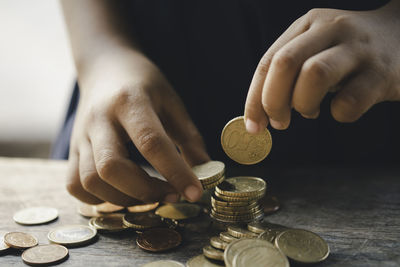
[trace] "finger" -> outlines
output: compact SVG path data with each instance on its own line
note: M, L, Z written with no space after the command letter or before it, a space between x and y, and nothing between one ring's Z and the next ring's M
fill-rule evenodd
M84 189L91 194L103 200L117 205L126 207L135 205L141 202L119 191L112 186L102 180L98 175L93 156L91 145L88 142L81 145L80 148L79 173L81 183Z
M202 137L197 128L192 121L181 100L173 92L173 96L169 97L165 106L166 107L160 116L162 123L168 134L174 142L179 148L183 157L188 164L192 166L200 164L210 160L210 158L206 151L206 148Z
M99 204L103 202L104 201L87 192L83 187L80 181L79 174L79 168L78 170L79 162L79 157L77 153L71 151L68 163L67 180L67 189L70 194L75 197L81 201L86 203L96 205L94 204Z
M105 123L99 126L102 129L94 129L90 134L93 152L95 166L100 178L118 190L131 197L146 202L152 202L159 201L165 198L168 193L173 193L174 190L171 186L157 178L151 177L142 169L134 163L128 157L128 153L122 139L118 133L122 132L109 123ZM178 195L174 192L175 199L178 199ZM170 195L169 200L172 201Z
M368 110L375 104L384 100L384 90L385 82L383 78L371 72L362 72L346 83L333 99L331 103L331 112L333 117L340 122L353 122L357 120Z
M306 32L296 37L274 54L269 71L264 84L262 95L262 101L263 107L270 120L271 126L277 129L286 129L290 123L291 101L293 88L297 77L304 62L309 58L325 49L331 47L337 34L336 28L332 27L324 29L319 26L313 26Z
M157 115L153 109L150 100L146 99L142 99L142 103L137 105L128 112L121 112L118 119L125 129L135 145L141 153L157 171L159 171L178 192L182 194L190 201L196 201L202 196L202 187L200 182L179 154L175 146L166 133Z
M357 68L360 62L358 57L354 53L353 51L344 45L339 45L328 49L306 60L302 67L293 92L292 101L293 108L307 118L314 118L318 117L320 104L329 90L340 82Z
M268 123L268 118L263 108L261 99L263 86L269 69L272 58L275 53L287 43L294 38L308 29L309 25L303 18L299 18L279 37L263 56L260 61L253 76L247 96L246 100L244 113L246 128L249 133L257 133L266 127Z

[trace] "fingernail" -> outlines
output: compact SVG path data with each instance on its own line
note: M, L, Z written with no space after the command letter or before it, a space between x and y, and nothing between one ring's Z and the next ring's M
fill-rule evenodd
M250 133L254 134L258 133L259 129L259 125L255 122L249 119L247 119L246 122L246 130Z
M273 128L280 130L282 130L286 128L285 125L281 122L270 119L270 123Z
M201 191L196 187L192 185L190 185L185 188L184 192L186 199L190 201L194 201L198 200L201 196Z
M179 199L179 194L171 193L169 194L167 194L164 199L164 202L174 203L178 201Z

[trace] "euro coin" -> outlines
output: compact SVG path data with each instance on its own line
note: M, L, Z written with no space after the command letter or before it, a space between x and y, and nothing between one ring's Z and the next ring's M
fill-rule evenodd
M27 208L19 211L15 213L13 217L14 221L20 224L25 225L35 225L47 223L57 219L58 215L58 213L57 209L48 207L30 207L32 208Z
M124 207L107 202L104 202L104 203L96 205L96 211L100 213L111 213L123 211L126 208Z
M7 232L1 231L0 232L0 255L3 251L4 252L10 248L4 241L4 237L6 233L7 235Z
M219 208L220 207L214 208L213 206L213 209L217 212L222 215L235 216L242 216L254 214L261 212L263 212L262 211L259 206L256 206L256 207L248 209L237 209L236 211L226 210Z
M45 265L58 263L62 261L67 258L68 254L68 249L63 246L55 244L51 244L49 245L41 245L30 248L23 252L22 258L25 263L29 265Z
M225 265L219 264L218 263L218 262L208 260L204 255L198 255L188 260L186 264L187 267L220 267Z
M209 245L208 245L204 247L203 248L203 255L208 258L210 259L223 261L224 259L224 255L222 250L216 249Z
M210 242L211 246L213 246L215 248L219 249L224 250L229 243L222 240L220 237L214 236L215 237L211 237Z
M145 212L153 210L159 206L159 202L155 202L155 203L146 204L131 206L127 208L128 210L128 212Z
M281 233L276 237L275 242L275 246L280 250L290 259L296 262L307 264L312 264L321 262L327 258L329 254L330 250L328 245L325 240L318 235L312 232L306 230L298 229L290 229Z
M25 249L30 248L35 246L39 243L38 242L37 238L30 234L21 232L12 232L5 234L4 239L5 244L10 247L12 248L19 249Z
M201 183L205 183L207 184L212 183L218 180L219 180L219 178L223 176L225 171L225 165L223 162L217 161L210 161L193 167L192 166L192 170L196 176L197 176Z
M227 179L216 187L216 192L221 195L235 197L255 197L264 196L266 189L266 182L262 179L257 177L243 176L236 177L232 177Z
M219 236L221 240L226 241L224 242L230 243L239 239L240 238L237 238L233 236L232 236L227 232L221 232Z
M148 263L147 263L141 266L142 267L184 267L186 266L181 263L176 261L170 260L158 260L160 261L156 261Z
M220 179L215 182L208 184L202 184L203 188L204 190L205 188L205 190L214 188L225 180L225 176L222 176Z
M110 232L115 232L124 230L128 227L123 224L123 220L124 214L116 213L112 214L109 214L98 217L95 217L93 221L92 222L93 226L99 231Z
M241 164L249 165L257 163L265 159L271 150L272 144L272 140L271 135L268 129L264 129L261 133L257 134L252 134L248 133L245 127L244 118L245 117L241 116L233 119L227 123L222 132L221 137L221 141L222 147L225 153L233 160Z
M250 202L245 205L241 206L228 206L220 205L214 202L211 203L211 205L214 209L219 211L234 212L245 212L250 210L254 208L260 208L260 207L257 202L258 201L252 201L254 202Z
M161 226L163 223L160 216L156 215L153 211L147 211L149 212L135 213L128 213L124 215L123 220L123 224L128 227L130 228L137 229L139 230L152 228Z
M158 208L157 209L155 213L163 218L165 218L175 220L182 220L191 218L196 217L198 216L201 210L201 208L199 205L187 203L170 203L172 204L167 204L162 206Z
M263 218L263 214L261 210L259 213L258 213L241 216L234 216L224 215L219 213L212 209L210 215L213 218L219 221L228 223L245 222L250 222L254 220L259 220Z
M230 225L229 227L228 225L227 231L230 235L235 237L238 238L257 238L258 236L258 235L246 229L242 228L238 226L236 226Z
M176 247L180 245L182 241L181 235L176 231L172 229L166 228L152 228L154 229L147 230L137 236L136 242L139 247L145 250L150 251L157 252L169 250Z
M282 230L276 229L268 229L266 230L260 234L258 238L265 240L271 243L275 240L276 236L282 232Z
M253 203L257 204L257 202L256 200L252 200L234 201L227 201L222 199L215 195L216 192L214 192L214 193L211 197L211 203L215 205L222 206L233 207L246 206L253 205Z
M287 229L289 229L288 228L282 225L272 223L265 221L256 221L249 223L247 226L248 230L258 234L262 233L267 230L272 229L276 229L281 231L281 232Z
M96 237L97 231L95 228L83 225L69 225L67 226L63 226L56 228L52 230L48 233L48 238L50 242L66 246L77 246L89 243L91 241Z
M260 199L263 197L263 194L261 194L257 196L250 197L234 196L229 196L223 195L221 194L216 191L214 192L215 196L224 201L229 202L241 202L239 203L249 202Z
M77 211L78 211L78 213L84 217L89 218L97 217L101 215L102 214L98 213L95 205L91 205L81 202L83 203L79 203Z
M284 254L271 244L266 243L261 246L258 243L257 246L252 245L240 251L234 256L233 261L233 267L252 266L264 266L285 267L289 267L289 262L287 258Z

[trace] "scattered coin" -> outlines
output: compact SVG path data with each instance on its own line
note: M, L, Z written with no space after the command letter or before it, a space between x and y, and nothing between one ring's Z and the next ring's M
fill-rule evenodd
M238 240L238 238L232 236L227 232L221 232L219 238L220 236L221 240L226 241L224 242L230 243L234 241Z
M147 230L137 236L136 242L139 247L145 250L156 252L168 250L179 246L182 241L181 235L176 231L172 229L166 228L152 228L154 229Z
M266 195L261 199L259 201L263 208L264 214L268 215L273 213L279 210L280 208L280 204L278 200L275 196L270 196Z
M181 263L176 261L170 260L158 260L160 261L156 261L144 264L142 267L184 267L186 266Z
M147 211L149 212L131 213L127 213L123 218L123 224L127 227L137 229L139 230L152 228L161 226L163 223L160 216L156 215L153 211Z
M164 218L175 220L182 220L191 218L196 217L198 216L201 210L201 208L199 205L187 203L170 203L172 204L167 204L162 206L158 208L157 209L155 213L160 216Z
M6 233L7 235L7 232L0 231L0 255L3 251L4 252L10 248L4 241L4 237Z
M290 229L281 233L276 237L275 242L275 246L280 250L290 259L296 262L303 263L307 264L318 263L324 260L328 257L330 250L328 245L325 240L318 235L312 232L306 230L298 229Z
M271 243L273 243L273 242L278 234L279 234L284 230L276 229L268 229L266 230L260 234L258 238L265 240Z
M264 195L266 190L266 182L262 179L257 177L243 176L236 177L232 177L227 179L216 187L216 192L220 194L225 196L240 197L251 197L255 196Z
M256 221L249 223L247 226L248 230L258 234L262 233L267 230L270 229L276 229L281 231L281 232L287 229L289 229L288 228L282 225L270 223L266 221Z
M280 251L270 243L264 242L266 243L262 246L259 244L245 248L241 251L236 254L233 259L233 267L252 266L264 266L285 267L289 267L289 262L286 256Z
M97 209L95 205L91 205L81 202L78 206L78 213L84 217L90 218L97 217L101 216L102 215L97 212Z
M216 261L211 261L207 259L204 255L198 255L188 260L186 264L187 267L220 267L225 265L219 264L218 263L220 262Z
M104 203L96 205L96 211L100 213L110 213L119 212L125 209L125 207L119 206L108 202L104 202Z
M220 237L214 236L215 237L211 237L210 242L211 246L213 246L215 248L219 249L224 250L229 243L224 241Z
M30 248L35 246L39 243L38 242L37 238L30 234L21 232L11 232L4 235L4 243L10 247L17 249L25 249Z
M52 230L48 233L48 239L53 243L68 246L76 246L83 245L90 242L96 237L97 231L95 228L83 225L69 225L67 226L63 226L56 228Z
M159 202L155 202L155 203L146 204L131 206L127 208L129 213L130 212L134 213L137 212L145 212L153 210L159 206Z
M221 141L222 147L226 154L233 160L241 164L249 165L258 163L267 157L271 150L272 144L272 140L270 132L266 129L262 132L258 134L252 134L248 133L245 127L244 118L245 117L241 116L233 119L227 123L222 132L221 137Z
M237 238L245 238L243 237L250 238L257 238L258 236L258 235L248 230L237 226L231 225L229 227L228 225L227 232L232 236L233 236Z
M210 259L223 261L224 259L224 252L218 249L216 249L209 245L208 245L204 247L203 248L203 255L208 258Z
M97 230L107 232L115 232L124 230L128 227L123 224L123 220L124 214L119 213L115 213L113 214L109 214L98 217L93 218L93 220L91 223Z
M239 239L230 243L227 247L224 252L224 261L227 267L232 267L233 265L233 260L236 255L243 250L251 246L263 246L266 242L266 241L258 239L254 239L242 238L244 239Z
M58 213L57 209L48 207L30 207L32 208L27 208L19 211L15 213L13 217L14 221L20 224L25 225L34 225L47 223L57 219L58 215Z
M41 245L30 248L23 252L22 258L25 263L29 265L36 265L53 264L58 263L67 258L68 254L68 249L63 246L55 244L51 244L49 245Z

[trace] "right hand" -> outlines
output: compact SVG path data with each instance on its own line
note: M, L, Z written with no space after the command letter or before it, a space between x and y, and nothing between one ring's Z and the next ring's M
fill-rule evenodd
M209 160L202 138L186 111L182 102L158 68L143 55L132 50L127 49L120 51L114 51L102 56L78 75L81 95L71 140L67 189L70 193L81 201L92 204L98 204L105 201L124 206L129 206L144 202L163 201L173 202L178 200L181 193L188 201L197 201L201 196L203 187L189 167ZM129 159L126 145L130 140L148 161L168 182L150 176L141 168Z

